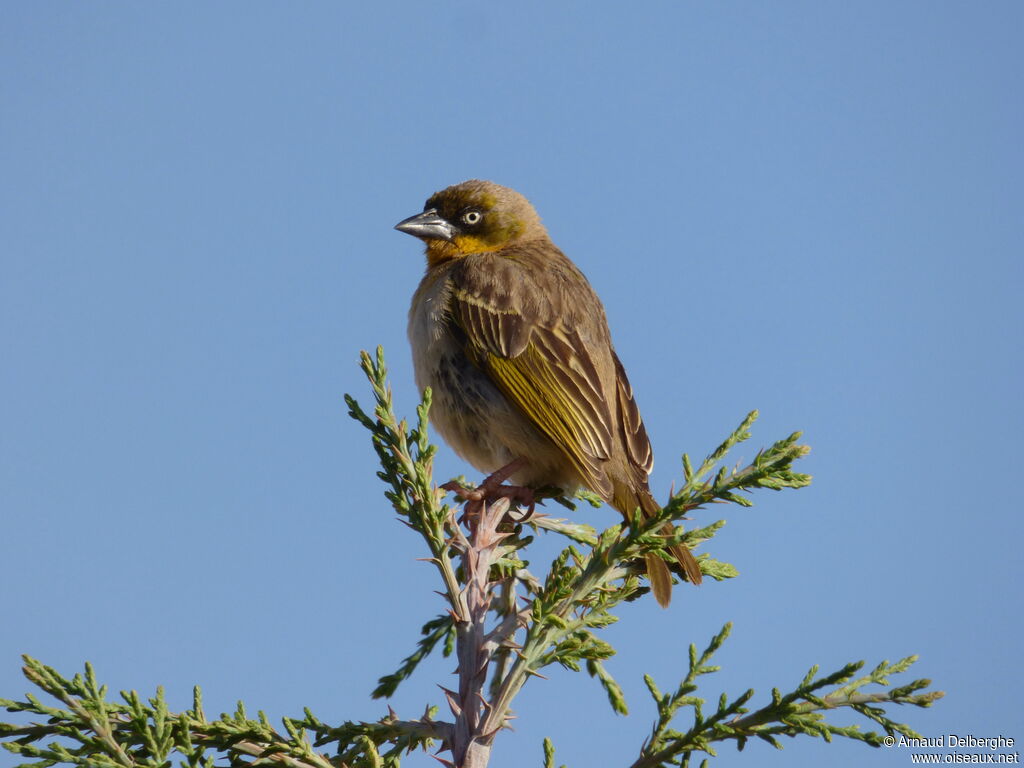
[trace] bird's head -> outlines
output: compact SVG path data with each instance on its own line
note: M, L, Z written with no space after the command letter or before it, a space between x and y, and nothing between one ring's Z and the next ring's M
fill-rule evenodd
M531 204L523 196L511 189L487 181L469 180L437 192L427 200L423 211L398 223L394 228L417 237L426 242L428 262L431 266L453 259L477 253L499 251L512 244L547 236L546 232Z

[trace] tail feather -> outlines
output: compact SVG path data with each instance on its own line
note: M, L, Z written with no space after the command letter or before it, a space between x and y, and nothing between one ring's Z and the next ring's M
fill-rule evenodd
M646 488L633 488L624 483L615 482L612 505L627 517L627 522L638 506L644 519L649 518L661 512L661 507ZM645 558L648 574L652 589L659 604L663 607L667 607L671 598L671 577L666 562L656 555L648 554ZM683 544L670 546L669 550L678 562L689 581L696 585L702 584L702 574L699 564L688 547ZM666 535L674 534L675 529L669 522L661 530Z
M663 608L667 608L671 600L672 583L670 570L664 560L654 553L646 553L645 558L646 568L652 591L659 605Z
M702 584L702 572L699 564L689 548L682 544L670 546L670 550L686 574L689 581L696 585ZM665 532L670 534L675 531L671 526L667 526L668 530Z

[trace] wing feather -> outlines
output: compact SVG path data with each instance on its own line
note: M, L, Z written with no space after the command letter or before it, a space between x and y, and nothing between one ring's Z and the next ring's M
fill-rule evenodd
M577 328L567 326L564 314L558 310L575 298L559 294L562 284L558 279L544 286L547 295L538 289L527 270L519 269L508 260L490 263L484 279L477 275L463 273L455 282L451 296L451 316L465 334L468 357L491 377L500 390L546 435L561 449L585 482L593 491L610 496L612 488L603 466L613 453L612 416L597 365Z
M618 409L624 440L631 463L643 471L645 475L649 475L653 468L653 455L652 448L629 382L624 369L616 354L612 352L616 369Z

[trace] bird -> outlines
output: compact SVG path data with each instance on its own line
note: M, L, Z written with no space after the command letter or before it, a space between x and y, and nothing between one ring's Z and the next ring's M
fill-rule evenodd
M653 450L626 372L615 351L603 305L581 270L553 243L532 204L519 192L492 182L473 179L440 190L427 199L423 211L401 221L394 227L425 242L426 272L414 294L409 314L408 331L418 389L432 389L431 423L454 451L482 472L497 473L506 467L512 483L531 488L555 486L570 494L583 486L620 512L628 523L658 514L662 508L649 492L648 477L653 467ZM645 567L657 603L666 608L671 600L671 576L666 562L654 553L645 556ZM669 548L690 583L701 584L701 568L688 547L679 543ZM671 523L660 532L671 534Z

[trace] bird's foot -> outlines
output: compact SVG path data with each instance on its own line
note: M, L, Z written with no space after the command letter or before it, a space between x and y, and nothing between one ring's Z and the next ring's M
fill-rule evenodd
M504 481L528 464L525 459L517 459L488 476L481 485L474 489L469 489L454 481L443 484L441 488L452 492L467 501L465 511L466 515L477 514L481 505L488 504L502 498L507 498L510 504L519 508L526 508L525 514L521 517L513 518L515 522L524 522L533 516L536 502L534 489L524 486L504 485Z

